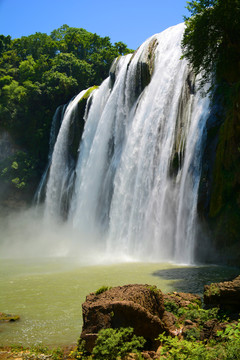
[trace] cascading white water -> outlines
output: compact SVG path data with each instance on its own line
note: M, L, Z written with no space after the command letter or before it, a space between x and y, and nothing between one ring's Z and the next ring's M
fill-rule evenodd
M45 216L47 220L52 217L57 218L61 214L64 198L68 196L68 192L73 180L73 169L69 166L68 155L68 138L71 118L76 111L79 100L83 97L87 90L83 90L82 92L71 101L65 111L64 116L53 151L51 164L49 178L47 185L46 198L45 202L46 204Z
M52 122L50 134L49 146L48 161L46 168L43 174L37 190L34 199L34 201L38 206L45 194L44 193L45 188L47 181L50 166L51 166L53 152L59 129L61 125L66 108L67 108L67 104L63 105L62 105L57 108L53 117Z
M125 257L158 261L172 260L183 263L191 263L194 259L195 232L197 220L196 208L201 166L201 156L205 124L208 112L208 97L202 98L199 92L191 91L189 81L190 71L185 60L181 60L181 41L185 24L180 24L148 39L137 51L134 56L128 55L115 61L114 84L110 76L91 96L91 104L86 116L86 123L79 150L79 157L75 172L76 178L67 222L72 225L79 234L79 242L89 243L93 250L100 243L108 257L121 259ZM46 214L61 214L61 194L68 187L69 171L66 160L69 117L74 106L69 104L55 145L47 188L46 201ZM153 66L154 70L149 84L143 84L143 74L144 66ZM178 160L174 175L172 170L174 159ZM83 92L76 97L75 104L83 96Z

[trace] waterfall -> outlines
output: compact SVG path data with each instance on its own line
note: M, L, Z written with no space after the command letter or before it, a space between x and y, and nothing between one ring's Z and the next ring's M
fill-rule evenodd
M60 105L56 110L53 117L52 122L50 134L49 146L48 161L46 168L43 174L37 190L34 199L34 203L39 204L44 197L45 195L45 189L47 182L49 171L51 164L54 147L58 134L59 130L61 126L67 105L66 104L64 105Z
M65 215L68 209L69 196L71 196L71 191L73 186L74 176L74 169L73 162L69 154L69 136L71 121L76 115L79 100L83 97L87 90L84 90L70 102L65 111L61 126L55 143L51 158L51 163L49 177L47 184L46 197L45 201L46 205L45 216L47 219L52 217L56 218L60 215Z
M99 245L106 256L117 259L133 258L145 261L175 261L179 263L190 263L194 261L194 251L198 225L197 216L198 189L201 171L201 160L209 102L208 97L202 97L196 86L197 81L192 74L186 61L181 59L181 41L185 24L179 24L147 40L135 53L116 59L112 66L109 77L88 98L85 113L85 127L79 147L79 156L76 164L70 164L68 158L69 123L77 104L87 91L81 92L67 108L62 123L52 154L50 172L46 190L45 213L47 217L61 217L62 212L66 213L67 223L77 232L79 243L89 244L89 250L94 251ZM66 197L68 204L66 208Z

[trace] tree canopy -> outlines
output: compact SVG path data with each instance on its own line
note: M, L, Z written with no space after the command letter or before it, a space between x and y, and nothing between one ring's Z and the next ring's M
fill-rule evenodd
M22 151L18 160L24 162L23 157L24 152L28 161L30 158L38 174L42 172L47 160L49 135L52 117L57 107L61 104L67 103L70 99L80 91L94 85L99 85L107 77L111 64L115 57L132 52L125 43L119 42L112 44L109 37L101 37L81 28L75 28L65 25L55 30L49 35L38 32L32 35L14 39L9 36L0 35L0 130L7 130ZM5 171L2 175L6 177L9 172ZM16 165L12 170L16 171ZM17 159L12 159L12 163Z
M230 85L239 80L240 74L240 0L194 0L187 2L187 9L190 11L191 17L185 17L186 28L182 43L184 57L188 59L196 73L202 72L204 82L208 81L212 79L212 74L214 74L214 81L220 82L223 81Z

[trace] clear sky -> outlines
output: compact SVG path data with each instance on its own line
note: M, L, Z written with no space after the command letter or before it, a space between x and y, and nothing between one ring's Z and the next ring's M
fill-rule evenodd
M56 29L65 24L74 27L83 28L91 32L96 33L101 36L109 36L112 43L119 41L126 43L129 48L135 49L145 41L149 37L183 21L183 15L188 15L186 8L186 0L101 0L0 0L0 34L9 35L13 38L30 35L39 32L50 34L52 30Z

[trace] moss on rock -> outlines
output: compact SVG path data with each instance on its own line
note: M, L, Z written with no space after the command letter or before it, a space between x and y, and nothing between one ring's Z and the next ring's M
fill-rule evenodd
M0 312L0 322L14 322L20 319L20 316L11 314L5 314L7 313Z

